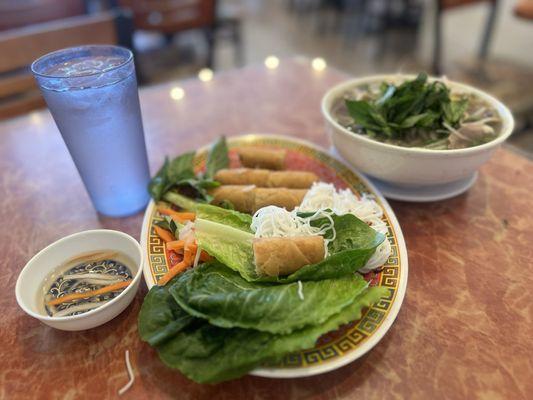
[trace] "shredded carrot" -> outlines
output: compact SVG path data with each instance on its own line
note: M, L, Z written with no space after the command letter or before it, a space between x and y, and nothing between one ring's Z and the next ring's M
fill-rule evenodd
M114 284L107 286L94 290L81 293L75 293L63 296L47 302L48 305L57 305L66 302L74 300L87 298L96 296L110 292L116 291L123 288L127 287L132 281L131 279L125 281Z
M202 250L200 256L200 261L210 261L214 258L211 256L206 252Z
M167 207L159 206L158 206L157 210L158 210L160 214L171 216L173 219L181 223L183 223L187 221L194 221L196 216L196 214L191 212L179 212Z
M178 213L176 214L171 216L172 219L177 222L182 224L187 222L190 221L194 221L195 219L195 214L193 213ZM181 215L176 215L178 214L183 214Z
M166 248L169 250L179 251L184 249L185 243L183 240L175 240L166 243Z
M170 242L175 240L174 235L169 231L158 226L154 226L154 229L157 235L165 242Z
M194 243L190 245L185 245L184 252L184 256L183 260L172 268L162 277L158 280L158 285L163 286L167 284L170 280L180 273L186 269L191 266L194 260L194 256L196 253L197 247Z

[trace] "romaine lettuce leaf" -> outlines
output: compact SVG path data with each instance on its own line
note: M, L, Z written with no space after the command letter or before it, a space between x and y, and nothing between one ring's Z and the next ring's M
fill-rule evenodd
M279 284L246 281L240 274L218 263L207 263L199 266L181 275L169 289L178 304L188 313L196 317L207 319L211 324L225 328L238 327L285 334L309 325L320 324L353 302L356 297L367 287L367 283L360 275L354 274L346 275L340 278Z
M246 280L251 281L258 279L255 269L253 249L253 234L244 231L224 224L218 223L203 219L197 218L195 221L195 236L197 241L198 247L204 250L219 261L231 269L240 273Z
M148 342L150 345L155 346L174 336L180 331L191 323L195 318L187 313L177 304L172 296L168 291L169 286L177 280L175 279L166 286L154 285L145 298L139 314L139 333L142 340Z
M206 204L198 204L196 208L197 218L219 223L250 233L252 232L250 226L252 222L252 218L250 215L239 212L238 211L230 210L215 206Z
M278 359L288 353L302 350L313 347L320 336L337 328L342 325L361 318L363 309L378 301L381 297L388 294L388 289L381 287L373 287L366 290L349 305L336 314L327 319L324 323L310 326L287 335L275 334L248 329L235 328L227 329L213 326L206 322L190 325L169 340L157 347L159 356L166 365L172 368L178 369L189 378L199 383L215 383L239 377L267 361ZM141 318L140 324L144 323Z

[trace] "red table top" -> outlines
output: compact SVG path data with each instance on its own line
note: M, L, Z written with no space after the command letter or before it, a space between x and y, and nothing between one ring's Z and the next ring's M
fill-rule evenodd
M132 305L114 320L101 327L83 332L59 332L24 314L15 302L14 287L19 272L32 255L57 238L85 229L106 228L121 230L139 238L143 214L121 219L99 217L94 210L53 121L46 110L0 123L0 293L0 345L2 352L0 371L0 398L112 398L128 380L123 353L129 348L136 379L126 398L246 399L251 398L400 398L417 399L482 398L521 399L533 394L533 307L529 296L533 281L533 162L502 149L482 168L476 185L467 193L447 201L424 204L391 202L407 242L410 269L407 294L398 318L383 340L363 358L334 372L303 379L274 380L249 376L217 385L198 385L160 363L154 350L137 338L137 315L147 288L143 285ZM323 93L347 76L330 68L318 73L304 59L283 60L276 71L258 66L217 74L212 82L190 80L178 83L187 91L184 99L175 102L168 94L176 82L144 89L140 92L147 143L152 172L159 166L166 154L173 155L204 145L223 134L273 133L297 136L328 147L319 106Z

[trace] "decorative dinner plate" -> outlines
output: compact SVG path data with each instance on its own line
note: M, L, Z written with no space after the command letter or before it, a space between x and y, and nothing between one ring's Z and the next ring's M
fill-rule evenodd
M392 252L386 264L381 268L364 276L371 284L388 288L390 294L364 312L362 318L321 337L314 348L290 354L277 363L267 365L251 372L252 375L275 378L305 377L330 371L352 362L363 355L379 342L391 326L399 311L406 291L408 271L408 263L406 245L398 222L386 200L367 179L321 148L308 142L286 136L264 135L253 134L228 138L228 144L232 166L238 166L236 148L247 146L287 149L286 165L288 169L308 170L317 174L321 180L333 183L339 188L349 188L359 195L364 194L372 194L384 210L384 220L388 227L388 239L391 244ZM145 252L144 275L148 287L151 288L168 270L167 259L163 242L154 232L153 223L161 218L157 214L153 200L147 208L142 226L141 244ZM207 147L198 151L194 166L200 170L206 162Z

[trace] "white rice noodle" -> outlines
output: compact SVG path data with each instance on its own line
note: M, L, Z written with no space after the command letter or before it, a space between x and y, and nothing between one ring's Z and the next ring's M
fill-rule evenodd
M133 384L135 380L135 376L130 362L129 354L129 350L126 350L125 355L125 359L129 380L127 384L118 391L118 394L121 395L125 393Z
M106 301L98 302L90 302L72 306L65 309L57 312L58 313L53 313L52 317L63 317L75 312L86 311L88 311L94 309L103 305L109 302L110 300Z
M118 280L116 279L121 277L112 274L98 273L92 272L94 273L88 273L72 274L64 275L63 278L65 280L72 280L87 279L107 281L113 281Z
M319 210L330 209L336 215L352 214L365 222L376 231L387 236L388 231L387 226L383 220L383 211L379 204L374 200L373 196L364 194L361 198L357 198L351 190L347 189L337 191L333 184L321 182L315 182L307 193L297 211L304 212ZM380 267L386 262L392 250L387 238L378 248L366 265L358 271L365 273Z
M197 267L198 264L200 259L201 251L203 251L199 248L197 248L195 257L193 265L193 268Z
M195 242L194 225L194 223L190 221L186 221L188 222L179 230L179 235L178 240L183 240L186 244L193 243Z
M303 287L302 283L299 279L298 281L298 294L299 298L303 301L304 300Z
M337 191L333 184L321 182L316 182L309 190L306 194L301 204L297 210L301 212L307 212L322 209L331 209L335 215L353 214L371 226L377 231L385 234L387 230L385 223L382 221L383 211L379 205L371 195L364 195L359 199L355 196L353 192L347 189Z
M369 260L358 272L362 273L366 273L378 268L384 265L387 261L391 253L391 246L389 240L386 238L382 244L377 247L375 252Z
M117 276L115 280L109 280L89 279L80 279L78 283L86 283L88 284L106 286L118 283L123 281L125 280L121 278Z
M314 210L312 215L307 217L298 216L296 211L290 212L283 208L275 206L268 206L260 209L253 215L251 228L257 238L274 237L314 236L324 236L325 246L325 258L328 254L328 243L335 239L336 233L334 229L334 223L331 217L331 211L321 210ZM320 227L310 225L314 220L325 218L329 221Z

